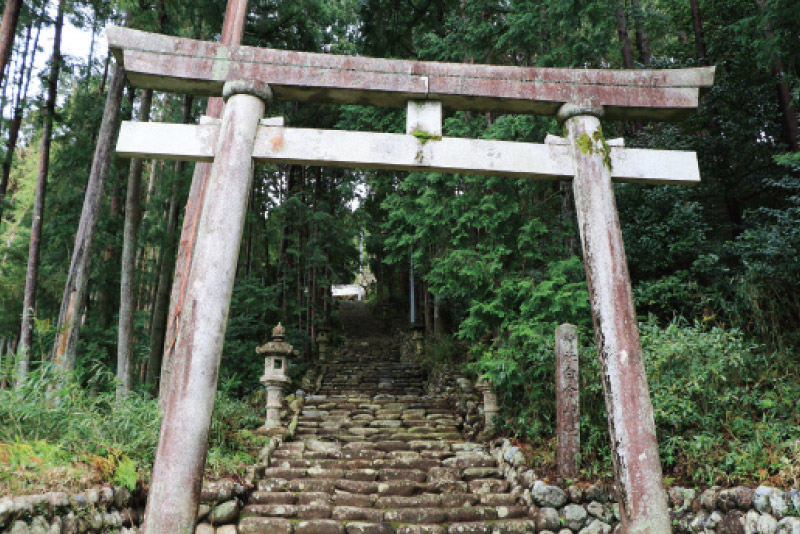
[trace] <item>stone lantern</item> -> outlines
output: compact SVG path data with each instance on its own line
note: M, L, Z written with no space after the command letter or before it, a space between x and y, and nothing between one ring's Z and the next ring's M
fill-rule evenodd
M315 338L318 350L318 357L320 363L325 363L329 352L329 345L328 347L329 340L326 328L320 327L317 331Z
M475 384L476 389L477 389L483 393L483 398L485 422L485 428L488 430L494 427L493 417L495 417L499 410L497 397L493 389L492 383L481 376Z
M266 419L263 430L270 433L276 430L280 430L280 420L281 400L283 388L289 383L288 370L288 360L294 353L293 346L284 342L285 328L279 323L272 331L273 340L261 346L256 348L256 353L265 355L265 371L260 380L267 388L267 404Z

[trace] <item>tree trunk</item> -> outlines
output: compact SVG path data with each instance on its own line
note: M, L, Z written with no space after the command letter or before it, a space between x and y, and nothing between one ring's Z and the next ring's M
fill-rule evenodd
M649 38L648 38L644 23L644 18L639 0L631 0L631 4L633 11L636 43L640 56L641 61L645 65L649 65L652 58L649 45Z
M57 333L53 350L53 360L58 368L65 371L74 370L80 324L81 306L86 300L90 270L91 250L100 213L100 203L102 198L106 175L113 155L112 151L119 127L119 116L125 76L124 69L117 64L114 69L106 99L104 111L93 160L69 270L62 300L56 331Z
M161 257L158 263L158 280L156 284L157 290L154 300L151 317L150 343L145 383L152 388L154 395L158 393L165 332L171 285L171 281L175 264L175 251L177 243L177 230L179 218L179 207L182 203L180 198L181 184L180 179L184 166L184 162L175 162L175 179L170 200L166 233L161 251ZM184 100L182 115L182 121L187 124L191 119L192 97L187 95Z
M778 56L773 60L772 71L775 81L779 107L782 113L784 138L792 151L796 152L800 151L800 131L798 127L797 113L792 103L792 94L786 79L786 72L783 61Z
M703 27L698 0L689 0L692 16L695 37L696 53L699 66L707 66L710 64L709 60L704 36Z
M30 364L30 349L32 341L34 312L35 308L43 220L45 203L53 120L57 94L57 89L61 58L60 48L64 15L64 0L60 0L56 17L50 75L48 80L46 105L44 111L40 158L32 217L32 221L23 305L19 352L15 384L18 389L27 377Z
M627 69L632 69L634 66L633 52L627 26L627 19L625 11L625 6L623 0L617 0L616 5L616 10L615 14L616 18L618 35L622 46L622 50L623 66Z
M41 27L42 18L40 14L37 21L36 35L32 48L29 48L32 26L28 24L25 43L18 80L18 91L14 109L14 115L10 123L5 158L2 165L2 175L0 179L0 221L1 223L5 198L7 192L11 167L22 121L25 101L27 97L28 88L35 59ZM29 50L32 50L29 65L26 72L26 66Z
M141 183L143 160L136 158L131 160L127 188L123 237L123 247L121 261L119 322L118 326L117 383L116 394L117 402L121 401L124 396L131 388L131 368L133 360L133 353L135 302L136 270L135 259L139 226L141 214L140 205ZM141 97L139 122L149 121L153 90L144 90Z
M205 197L206 186L211 173L212 163L196 163L186 208L172 287L164 348L164 358L161 371L161 384L168 384L171 372L177 331L187 289L186 284L191 270L199 222L200 208ZM221 36L221 43L226 45L239 44L243 33L247 9L247 0L228 0ZM208 102L207 115L220 118L224 104L222 98L212 97ZM159 392L159 404L163 407L166 401L165 390Z
M2 23L0 23L0 83L2 83L4 72L12 52L16 29L22 4L22 0L7 0L2 19Z

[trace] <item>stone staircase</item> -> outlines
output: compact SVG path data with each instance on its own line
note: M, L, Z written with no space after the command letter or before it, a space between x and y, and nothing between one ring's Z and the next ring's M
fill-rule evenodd
M271 454L267 469L244 509L238 527L240 534L496 534L535 532L534 522L529 518L529 507L522 504L518 490L512 493L493 456L484 451L483 445L462 438L461 417L454 412L451 398L425 394L426 374L415 364L403 361L399 348L385 337L365 337L375 330L372 318L364 316L366 307L354 307L345 330L349 336L341 350L329 361L319 394L307 396L298 423L295 441L285 442Z

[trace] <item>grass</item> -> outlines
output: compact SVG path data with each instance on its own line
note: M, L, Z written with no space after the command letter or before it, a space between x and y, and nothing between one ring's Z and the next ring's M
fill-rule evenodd
M131 393L122 404L116 405L114 392L93 393L73 383L55 393L51 387L53 379L46 371L34 373L20 391L0 390L0 495L37 493L43 491L79 491L92 485L109 483L131 487L148 482L155 451L160 423L157 401L137 393ZM250 432L259 425L262 400L256 397L245 400L237 400L228 395L224 389L217 396L211 432L206 472L207 479L241 475L248 464L254 463L265 439Z

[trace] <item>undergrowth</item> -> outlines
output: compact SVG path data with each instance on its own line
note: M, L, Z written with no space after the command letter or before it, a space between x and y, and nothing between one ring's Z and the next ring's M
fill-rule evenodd
M786 487L800 487L800 362L789 352L769 352L761 345L749 342L741 332L675 322L663 329L652 320L640 327L665 479L669 483L700 486L769 483ZM492 379L496 386L501 404L501 430L529 442L532 447L531 461L534 467L546 471L555 469L555 427L554 354L552 334L542 334L484 351L471 366L473 370ZM606 415L596 348L585 341L592 335L585 329L580 338L585 342L580 352L582 479L612 477Z
M45 368L30 375L25 385L18 391L0 390L0 495L32 493L45 490L76 491L94 484L107 483L126 486L132 489L148 482L156 446L160 423L157 401L134 391L117 405L114 391L93 393L69 381L61 390L53 389L55 377ZM206 474L208 478L241 475L244 468L255 461L264 439L248 431L260 424L257 408L260 399L254 398L244 401L232 398L223 386L217 396L212 424Z

